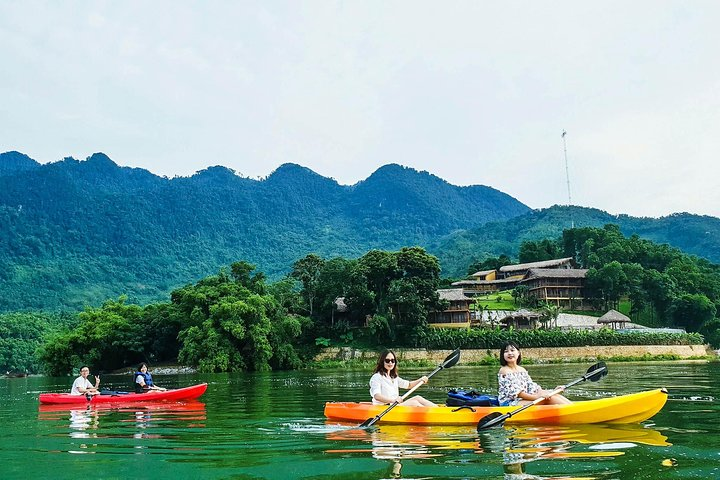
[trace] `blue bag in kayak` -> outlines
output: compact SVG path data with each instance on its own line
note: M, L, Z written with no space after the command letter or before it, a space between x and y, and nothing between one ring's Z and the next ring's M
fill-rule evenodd
M451 389L448 393L448 397L446 403L447 406L498 406L500 405L496 396L482 394L474 390Z

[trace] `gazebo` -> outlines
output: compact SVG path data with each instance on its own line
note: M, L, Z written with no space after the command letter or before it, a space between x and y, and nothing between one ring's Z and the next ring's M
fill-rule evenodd
M523 309L510 313L500 320L501 324L504 328L527 329L533 329L537 328L537 324L541 316L539 313L524 309Z
M623 328L625 323L631 322L631 319L625 315L613 309L611 309L597 320L597 324L610 324L612 329Z

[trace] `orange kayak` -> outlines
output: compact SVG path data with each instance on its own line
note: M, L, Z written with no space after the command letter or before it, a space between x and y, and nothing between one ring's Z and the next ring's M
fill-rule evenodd
M96 395L89 397L82 395L72 395L68 393L46 393L40 394L39 398L40 404L85 405L102 404L111 403L115 404L138 403L165 401L174 401L195 399L201 396L207 390L207 383L206 383L178 389L151 392L139 394L133 393L105 395Z
M618 424L637 423L649 419L661 410L667 400L667 391L663 388L614 397L575 402L561 405L536 405L514 415L506 420L506 423L569 424L614 423ZM446 406L424 407L404 406L400 404L388 412L379 422L389 424L448 425L476 425L480 419L493 412L504 414L517 410L519 406L499 407L450 407ZM360 423L376 416L387 409L388 405L374 405L370 403L344 402L326 402L324 412L328 419Z

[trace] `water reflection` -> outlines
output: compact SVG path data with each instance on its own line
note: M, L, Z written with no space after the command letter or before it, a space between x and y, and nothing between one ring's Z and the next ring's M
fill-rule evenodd
M501 463L507 479L532 478L555 478L529 475L525 473L525 465L536 460L614 458L624 455L626 450L641 445L664 447L670 446L667 437L650 426L637 424L621 425L599 424L523 426L506 427L478 433L468 426L381 425L370 429L351 428L333 431L326 434L327 440L348 442L354 444L346 448L326 451L330 453L347 454L368 454L374 458L391 461L393 478L399 478L403 460L446 456L448 461L456 462L460 458L468 462L478 461L467 456L483 456L482 464Z
M58 422L69 421L68 436L72 438L133 438L137 439L150 438L172 438L170 433L151 433L160 428L166 430L173 427L186 428L205 427L206 413L205 404L198 401L173 403L167 402L152 404L124 406L120 407L102 404L82 406L82 407L62 405L39 405L39 420Z

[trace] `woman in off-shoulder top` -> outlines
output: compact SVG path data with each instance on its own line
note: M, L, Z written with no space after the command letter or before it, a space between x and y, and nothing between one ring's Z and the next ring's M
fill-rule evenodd
M522 358L518 345L512 342L507 342L500 348L500 359L501 367L498 373L498 401L503 405L517 405L528 404L539 398L546 397L551 391L542 389L540 385L534 382L526 370L520 366ZM561 404L572 403L567 398L560 394L556 394L538 403L545 404Z

